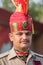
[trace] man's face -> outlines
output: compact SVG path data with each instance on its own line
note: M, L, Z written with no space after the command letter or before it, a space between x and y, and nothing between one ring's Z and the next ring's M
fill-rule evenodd
M25 51L26 50L30 47L32 39L32 36L31 32L27 31L17 31L19 32L14 32L9 35L11 36L9 36L11 41L13 41L13 45L15 45L13 47L18 50L22 51L23 49Z

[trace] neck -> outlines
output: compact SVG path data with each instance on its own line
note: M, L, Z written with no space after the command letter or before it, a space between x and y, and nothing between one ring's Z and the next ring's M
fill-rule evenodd
M15 49L21 52L25 52L29 50L25 48L20 48L12 47Z

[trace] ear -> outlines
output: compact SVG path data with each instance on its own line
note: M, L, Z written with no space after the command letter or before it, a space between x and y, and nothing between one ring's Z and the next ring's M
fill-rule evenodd
M9 37L10 41L13 41L13 34L11 33L9 33Z

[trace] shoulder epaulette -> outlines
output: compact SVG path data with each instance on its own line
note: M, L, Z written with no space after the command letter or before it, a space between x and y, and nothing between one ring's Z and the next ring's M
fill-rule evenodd
M1 54L0 53L0 58L2 58L8 55L9 53L9 51L6 52Z

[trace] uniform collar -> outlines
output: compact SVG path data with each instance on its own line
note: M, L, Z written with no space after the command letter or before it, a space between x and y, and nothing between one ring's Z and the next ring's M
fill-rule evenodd
M28 52L31 54L29 54L26 62L27 64L31 57L32 59L33 55L32 55L31 51Z
M16 52L15 53L14 48L13 48L9 51L8 60L9 60L15 57L17 57Z
M9 52L8 59L9 60L15 57L17 57L16 53L13 47ZM30 58L33 56L30 51L30 54L29 54L26 62L29 62L27 61L31 59Z

